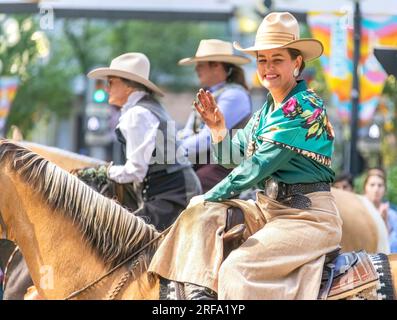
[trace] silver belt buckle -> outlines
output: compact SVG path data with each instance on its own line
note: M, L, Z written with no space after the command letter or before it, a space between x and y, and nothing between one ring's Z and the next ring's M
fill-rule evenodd
M271 178L267 180L265 184L265 191L266 195L272 199L277 199L278 193L278 183L273 179Z

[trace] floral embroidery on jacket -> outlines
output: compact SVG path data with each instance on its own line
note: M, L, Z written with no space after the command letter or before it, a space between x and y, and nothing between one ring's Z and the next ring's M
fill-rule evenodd
M332 126L327 117L326 112L323 106L323 101L317 96L313 90L309 89L307 94L302 95L302 99L310 105L314 111L308 110L303 111L302 107L294 96L291 98L281 107L285 117L292 119L295 119L298 115L305 120L302 123L302 127L308 129L305 137L306 141L312 138L319 139L323 133L327 133L326 134L328 140L333 140L335 135Z
M291 97L282 107L282 110L286 118L295 119L298 115L302 114L302 108L295 97Z
M313 138L318 140L321 136L325 131L328 140L334 140L334 132L331 123L330 123L326 114L325 109L320 108L316 108L313 112L307 110L301 114L301 117L305 119L302 126L308 130L305 137L306 140Z
M293 151L306 157L310 158L323 165L330 166L333 149L334 133L328 117L326 111L323 101L315 94L313 90L305 89L292 96L277 109L273 111L270 104L265 104L263 110L268 112L264 118L262 126L253 126L253 141L258 140L262 142L272 143L279 146ZM257 113L257 120L258 125L261 117L261 113Z

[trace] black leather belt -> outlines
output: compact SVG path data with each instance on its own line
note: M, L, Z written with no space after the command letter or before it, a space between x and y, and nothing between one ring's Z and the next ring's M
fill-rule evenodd
M331 188L329 183L321 182L313 183L291 184L286 184L281 182L277 183L274 179L268 179L265 184L265 194L271 198L284 204L292 207L302 209L307 208L311 206L311 202L309 198L303 195L310 193L322 191L326 191L330 192Z

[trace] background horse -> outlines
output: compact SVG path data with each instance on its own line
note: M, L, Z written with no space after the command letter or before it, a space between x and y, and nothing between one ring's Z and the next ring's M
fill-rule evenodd
M336 204L343 222L342 229L342 237L341 244L343 252L364 250L369 253L375 253L379 252L389 254L390 252L390 247L387 228L378 211L371 202L361 195L339 189L333 188L331 191L335 198Z
M115 202L98 194L74 176L26 149L3 140L0 143L0 213L6 230L7 238L17 243L25 259L35 286L42 297L50 299L62 299L97 279L159 235L153 226L149 225L120 206ZM78 295L77 298L88 299L102 299L118 293L118 298L140 299L153 299L158 297L159 287L159 280L148 277L145 271L147 264L157 244L153 242L128 265L124 265L96 284ZM124 281L126 286L119 288Z
M26 149L3 140L0 144L0 185L2 189L0 196L1 233L6 232L9 238L17 243L21 249L32 276L33 281L39 293L43 298L60 299L67 297L103 275L130 255L148 245L146 249L128 265L124 265L96 284L78 294L75 298L86 299L117 298L140 299L159 299L159 279L154 276L149 276L146 271L152 255L157 247L157 242L151 242L159 236L155 229L111 200L102 196L91 189L72 175ZM395 285L397 277L396 255L390 259Z

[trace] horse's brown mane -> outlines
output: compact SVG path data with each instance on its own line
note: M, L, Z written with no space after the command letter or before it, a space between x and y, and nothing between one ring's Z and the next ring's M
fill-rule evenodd
M21 180L31 186L34 191L42 195L43 199L55 212L59 212L72 219L78 226L86 240L99 254L109 267L113 267L135 252L158 234L154 226L146 224L142 218L136 216L119 205L114 201L99 194L72 175L43 158L37 154L4 139L0 139L0 167L7 163L10 169L21 177ZM157 245L153 243L146 251L144 262L148 263Z

